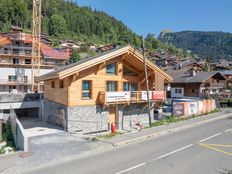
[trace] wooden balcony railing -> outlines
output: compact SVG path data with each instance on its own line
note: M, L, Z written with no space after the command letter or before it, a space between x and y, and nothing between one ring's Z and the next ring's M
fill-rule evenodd
M126 91L122 91L108 92L102 91L100 92L99 93L99 100L100 104L106 105L108 104L112 104L131 103L140 103L147 102L147 92L145 91L132 91L134 92ZM149 91L149 97L151 101L165 101L166 99L166 92L164 91Z

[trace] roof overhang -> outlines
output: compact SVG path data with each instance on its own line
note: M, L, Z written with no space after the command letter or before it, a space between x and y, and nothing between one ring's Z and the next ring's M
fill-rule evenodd
M95 58L77 65L75 66L68 67L61 70L55 71L44 75L39 77L38 80L41 81L49 80L54 79L63 79L67 77L82 71L91 67L102 63L116 57L124 55L128 55L132 56L140 62L141 62L142 65L144 61L143 59L143 55L134 48L130 46L126 46L121 48L102 55L100 55ZM146 63L148 68L155 72L160 74L165 79L169 82L173 82L173 78L150 61L151 60L146 59Z

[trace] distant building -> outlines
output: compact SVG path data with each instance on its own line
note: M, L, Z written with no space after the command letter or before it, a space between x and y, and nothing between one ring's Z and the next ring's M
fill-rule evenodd
M0 93L24 93L31 92L31 73L32 63L31 65L32 59L32 38L31 34L23 33L22 28L12 26L10 32L0 33ZM69 59L69 55L66 50L56 50L51 47L51 41L46 35L42 34L41 37L41 61L40 74L42 75L51 71L58 66L65 65L68 59ZM35 71L35 76L37 74Z
M174 98L181 98L185 96L190 97L200 97L206 94L212 94L220 92L221 89L227 88L227 79L224 75L217 71L212 71L208 72L197 70L196 68L192 67L185 67L185 68L173 70L167 70L166 72L172 76L173 77L173 81L171 84L171 97Z

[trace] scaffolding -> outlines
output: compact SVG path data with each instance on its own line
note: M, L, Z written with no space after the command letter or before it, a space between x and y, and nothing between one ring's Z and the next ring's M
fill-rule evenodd
M35 90L35 72L33 71L37 70L37 72L36 76L39 77L40 75L40 67L41 45L41 0L33 0L33 4L32 23L32 65L31 76L31 80L32 84L31 89L32 92L40 92L40 85L37 81L37 90Z

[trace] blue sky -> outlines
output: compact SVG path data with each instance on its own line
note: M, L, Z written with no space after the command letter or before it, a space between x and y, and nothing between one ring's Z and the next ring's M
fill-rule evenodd
M100 10L104 11L110 15L115 17L123 22L136 33L141 34L153 33L157 36L163 29L170 29L174 31L192 30L203 31L219 31L232 32L232 0L76 0L80 6L90 6L94 9Z

